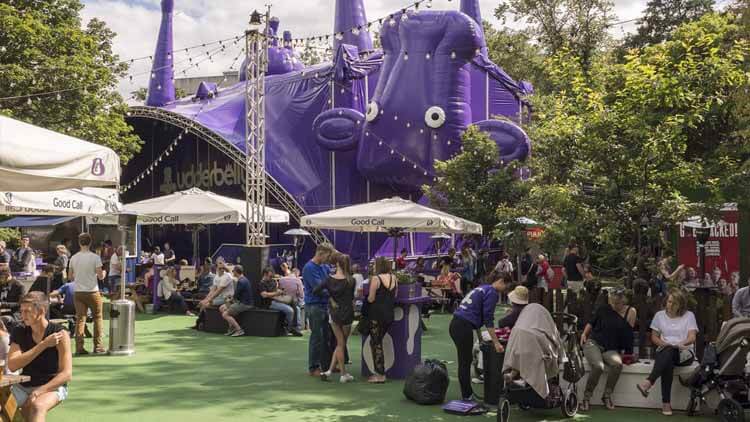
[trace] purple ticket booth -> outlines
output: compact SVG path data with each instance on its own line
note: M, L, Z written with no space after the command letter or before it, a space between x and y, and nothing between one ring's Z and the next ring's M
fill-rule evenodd
M386 376L390 379L404 379L415 366L421 363L421 306L431 301L430 297L423 295L422 284L417 283L405 285L399 285L394 312L394 320L383 340L384 358ZM362 340L362 362L361 371L363 377L368 377L373 374L374 367L369 335L363 335ZM367 294L369 285L365 284L362 290Z

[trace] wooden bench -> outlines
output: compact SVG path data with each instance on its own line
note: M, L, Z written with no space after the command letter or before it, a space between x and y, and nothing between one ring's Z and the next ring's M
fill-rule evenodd
M286 332L283 326L284 316L282 312L274 310L258 309L253 309L239 314L238 322L247 336L273 337L284 336ZM228 323L221 316L217 308L207 308L206 312L203 331L217 333L225 333L228 329Z
M624 365L619 379L612 396L615 405L619 407L636 408L646 408L661 409L661 380L657 381L650 391L648 398L644 398L636 388L636 384L644 381L653 367L653 360L643 359L631 365ZM699 364L694 363L690 366L674 368L672 388L672 407L676 410L686 410L690 396L690 390L681 384L678 376L691 374ZM608 368L601 376L591 399L592 406L601 404L601 399L606 381ZM582 400L589 373L588 361L584 363L586 375L577 383L579 400ZM563 381L563 387L567 386L567 382Z

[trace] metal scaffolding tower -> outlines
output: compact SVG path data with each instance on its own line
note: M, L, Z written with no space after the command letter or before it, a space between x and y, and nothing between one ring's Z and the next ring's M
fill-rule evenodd
M246 31L245 90L246 110L245 145L246 149L245 166L246 221L246 244L250 246L262 246L266 244L265 206L266 202L265 143L265 78L268 66L268 49L269 45L268 26L270 15L270 6L267 6L265 15L260 15L256 10L251 14L250 29Z

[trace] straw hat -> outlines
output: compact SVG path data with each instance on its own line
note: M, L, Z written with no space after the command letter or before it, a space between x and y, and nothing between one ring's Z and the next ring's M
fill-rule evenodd
M511 303L521 305L528 305L528 299L529 293L527 288L523 286L517 286L508 296Z

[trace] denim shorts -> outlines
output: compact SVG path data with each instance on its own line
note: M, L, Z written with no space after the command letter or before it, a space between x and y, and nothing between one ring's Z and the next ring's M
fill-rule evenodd
M11 385L11 391L17 403L18 407L22 407L25 403L31 393L39 387L26 387L19 384ZM67 386L61 386L55 391L58 397L58 401L62 402L66 399L68 395L68 391Z

